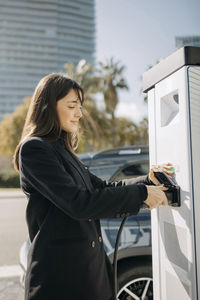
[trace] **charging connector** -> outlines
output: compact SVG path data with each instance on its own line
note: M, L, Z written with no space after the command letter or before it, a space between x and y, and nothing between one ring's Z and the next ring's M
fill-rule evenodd
M158 181L166 187L169 189L166 191L165 192L166 195L168 200L168 204L171 206L179 207L181 206L180 197L180 188L173 179L169 177L166 173L159 171L154 171L154 174Z

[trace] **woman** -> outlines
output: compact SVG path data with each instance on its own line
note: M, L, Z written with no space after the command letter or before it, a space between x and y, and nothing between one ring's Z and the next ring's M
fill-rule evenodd
M99 220L101 218L114 218L137 214L142 204L146 203L150 209L159 205L167 205L167 200L164 192L165 188L161 186L149 186L157 183L151 170L149 175L135 179L123 180L117 183L106 183L92 174L84 167L75 154L74 150L77 145L77 137L79 121L82 116L81 108L84 101L84 94L82 88L74 81L60 74L50 74L41 80L35 90L27 116L21 140L16 149L15 156L15 166L20 174L21 187L28 199L26 216L31 244L28 256L28 264L25 285L25 300L81 300L106 300L113 299L112 286L112 267L107 256L104 251ZM168 165L163 167L167 173Z

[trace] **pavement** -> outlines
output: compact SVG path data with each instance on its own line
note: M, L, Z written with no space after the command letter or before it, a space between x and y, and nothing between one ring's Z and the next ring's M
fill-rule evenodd
M20 278L22 271L19 265L19 250L22 244L27 238L28 235L27 228L25 221L25 211L27 200L23 192L19 189L2 189L1 187L0 192L0 245L1 243L0 250L0 300L24 300L24 290L20 283Z
M19 279L19 277L13 277L11 278L1 278L0 281L0 300L24 300L24 290L20 284Z
M0 188L0 199L13 198L20 198L25 197L25 194L23 193L21 189L13 189L9 188L9 189L4 188Z

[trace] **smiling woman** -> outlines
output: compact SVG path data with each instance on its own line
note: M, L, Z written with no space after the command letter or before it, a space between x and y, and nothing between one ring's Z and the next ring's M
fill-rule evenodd
M21 139L16 149L14 157L14 164L17 171L19 167L18 162L19 149L23 140L32 136L45 137L49 140L55 141L62 136L62 139L65 146L69 151L74 152L78 145L79 134L78 129L78 122L82 114L80 111L81 106L84 101L84 92L77 82L59 73L52 73L42 78L38 84L33 95L24 126Z
M82 299L93 300L113 300L112 280L113 276L112 266L104 250L100 225L100 218L117 218L137 214L144 201L150 208L166 204L166 198L162 187L151 187L152 182L148 175L137 178L132 178L110 183L101 180L84 167L75 154L75 149L77 142L79 120L82 116L81 107L84 101L84 94L82 88L74 81L61 74L49 74L41 80L35 90L27 116L22 136L15 153L15 167L19 171L21 188L28 198L28 204L26 210L26 217L31 244L28 255L27 269L25 281L25 300L58 300L69 299L78 300Z
M71 89L68 94L57 102L57 106L56 108L59 120L62 130L64 130L71 133L76 133L78 129L79 120L82 116L82 110L81 101L77 95L77 93L72 89Z

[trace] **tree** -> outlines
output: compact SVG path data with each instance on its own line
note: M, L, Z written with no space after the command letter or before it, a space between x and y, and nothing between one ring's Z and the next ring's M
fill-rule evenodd
M18 106L17 107L16 111L11 114L4 117L0 124L0 141L1 139L0 148L0 153L4 155L11 156L12 156L19 141L21 137L23 127L25 122L25 118L27 113L30 102L30 98L27 97L25 100L25 103Z
M65 65L67 74L81 85L85 93L85 101L83 111L84 116L81 120L81 134L83 137L80 141L78 152L98 151L109 147L118 146L122 146L126 144L137 144L143 142L148 144L147 120L143 120L138 126L131 121L127 120L124 118L116 118L115 114L115 110L119 100L118 97L118 93L119 89L129 89L123 76L123 72L125 67L121 65L119 61L115 62L113 58L112 58L105 63L99 63L101 69L95 70L93 66L86 64L86 61L81 60L76 67L71 63ZM0 124L0 137L1 141L0 148L0 153L8 156L12 156L17 145L20 139L31 97L25 99L25 103L18 106L15 112L10 115L5 117ZM105 109L100 109L97 107L95 98L98 93L101 93L104 97L105 105Z
M139 125L140 137L140 144L148 144L149 140L148 129L148 120L149 119L145 118L141 121L140 121Z
M133 145L137 144L140 137L140 134L138 126L133 122L132 121L122 117L118 117L120 118L116 118L117 128L118 135L117 136L117 146L132 145Z
M102 87L101 78L96 74L95 69L92 64L87 64L85 60L80 60L76 67L72 62L65 64L65 67L67 75L71 78L78 82L83 89L85 94L85 99L89 102L93 102L94 100L94 94L98 93L98 92L102 91Z
M106 123L106 117L105 113L99 111L96 104L95 99L95 95L103 91L102 79L96 72L95 68L91 65L87 64L85 60L80 60L76 67L73 63L65 63L66 74L71 78L78 82L84 91L85 100L83 108L83 114L84 118L81 121L81 132L82 136L85 136L84 142L82 138L80 145L78 149L80 152L83 148L86 151L91 151L91 149L98 150L102 148L103 136L104 136L103 132L102 125Z
M125 66L121 65L120 61L114 61L114 60L113 56L110 60L106 60L105 63L99 62L99 73L100 73L103 80L104 88L103 92L106 109L107 113L111 115L112 120L112 124L111 129L113 140L113 145L115 146L117 145L117 141L116 120L115 113L116 107L119 101L118 92L118 90L124 89L128 89L128 86L123 76L123 71L124 73Z

